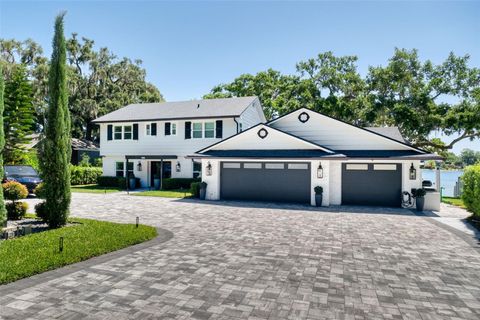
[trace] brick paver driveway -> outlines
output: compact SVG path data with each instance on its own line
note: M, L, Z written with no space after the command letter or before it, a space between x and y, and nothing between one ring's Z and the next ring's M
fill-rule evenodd
M71 271L60 269L57 279L52 280L44 274L0 288L0 318L13 319L238 319L480 319L480 251L427 217L419 217L400 210L377 210L371 213L320 211L298 206L264 207L243 203L211 203L114 195L74 194L73 215L118 221L132 221L139 215L142 222L173 231L174 237L168 241L100 263L86 262L80 270Z

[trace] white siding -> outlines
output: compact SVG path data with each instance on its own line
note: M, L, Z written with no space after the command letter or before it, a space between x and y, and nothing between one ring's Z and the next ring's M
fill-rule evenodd
M358 128L305 109L301 109L270 124L271 126L290 133L316 143L330 149L337 150L409 150L412 149L402 144ZM299 122L298 115L303 112L305 112L310 115L310 119L306 123Z
M323 193L322 206L330 206L330 196L331 192L329 187L330 175L330 161L311 161L311 205L315 207L315 195L314 188L317 186L321 186L323 189ZM323 178L317 178L317 170L321 162L323 173Z
M215 138L185 139L185 120L179 121L167 121L177 124L177 135L164 136L165 121L157 121L157 136L146 136L146 125L152 122L138 122L139 126L139 140L107 140L107 123L100 125L101 143L100 151L103 156L147 155L176 155L179 157L190 155L199 150L222 140ZM236 133L236 125L233 119L223 119L223 138L226 138ZM214 122L219 119L208 119L206 120L187 120L193 122ZM133 123L115 123L111 125L129 125Z
M260 103L258 99L256 99L241 115L239 119L239 123L242 123L242 129L245 130L260 123L266 122L261 107Z
M313 144L306 142L271 128L267 126L261 125L234 137L211 148L210 150L277 150L300 149L304 150L315 149L319 148ZM259 137L258 132L263 129L267 130L268 135L264 138Z

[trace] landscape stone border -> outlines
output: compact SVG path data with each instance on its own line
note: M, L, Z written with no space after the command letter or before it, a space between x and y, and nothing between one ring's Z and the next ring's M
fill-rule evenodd
M168 230L156 227L158 235L153 239L134 245L111 252L79 262L61 267L25 278L16 281L8 284L0 285L0 292L4 295L10 294L31 287L77 272L98 264L104 263L117 258L154 246L164 243L173 238L174 234Z

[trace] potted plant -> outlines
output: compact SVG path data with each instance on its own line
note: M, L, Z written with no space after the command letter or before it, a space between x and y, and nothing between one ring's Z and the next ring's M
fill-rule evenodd
M208 183L202 182L200 184L200 200L205 200L206 196L206 192L207 184Z
M416 189L412 190L412 194L413 196L416 200L416 210L419 211L423 211L424 209L425 200L426 190L422 188L418 188L420 189Z
M159 190L160 188L160 176L157 174L155 174L154 177L154 188L155 190Z
M320 207L322 205L323 197L323 187L319 186L317 186L314 188L315 194L315 203L317 207Z
M132 173L130 173L129 176L129 188L130 190L134 190L136 187L136 179L134 174Z

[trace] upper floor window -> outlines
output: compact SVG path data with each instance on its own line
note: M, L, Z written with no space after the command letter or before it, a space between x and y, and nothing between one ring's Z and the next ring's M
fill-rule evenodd
M171 123L171 135L176 135L177 133L177 124L175 123Z
M203 124L200 122L196 123L193 123L192 126L192 137L195 138L201 138L203 137L202 132Z
M239 126L239 132L242 132L243 130L243 125L240 121Z
M131 140L132 138L132 126L130 125L128 126L124 126L123 129L124 129L123 134L123 138L126 140Z
M115 126L114 129L114 139L117 140L121 140L122 138L122 126Z
M146 135L149 136L151 135L151 124L146 124Z
M206 122L205 124L204 137L207 138L214 138L215 136L215 123L213 122Z

